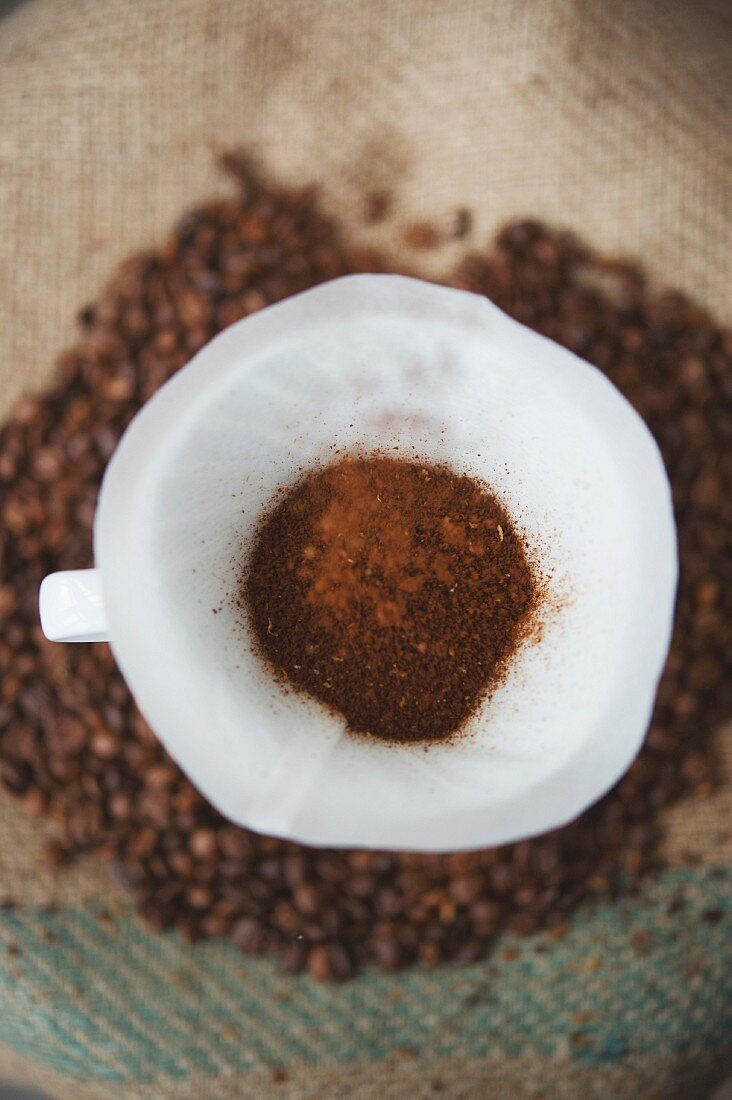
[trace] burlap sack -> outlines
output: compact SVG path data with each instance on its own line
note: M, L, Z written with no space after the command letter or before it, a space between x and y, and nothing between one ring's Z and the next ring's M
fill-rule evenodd
M367 240L394 247L391 231L360 228L356 214L366 188L388 186L397 196L396 218L451 217L458 204L472 207L480 240L505 217L527 213L572 226L601 248L644 257L655 276L687 290L731 321L730 119L732 112L732 10L726 1L490 0L268 0L30 0L0 25L0 409L47 377L57 351L73 338L73 317L128 250L159 238L184 206L223 187L213 168L213 150L252 145L282 179L322 181L327 204ZM30 823L7 797L0 800L0 878L22 904L0 915L0 1066L30 1075L60 1097L386 1097L446 1095L457 1097L694 1097L720 1077L732 1019L732 945L725 924L700 921L700 912L729 904L730 787L677 810L669 822L669 851L675 866L636 900L579 916L563 942L540 954L535 940L503 943L487 965L389 977L369 974L341 989L279 976L269 962L246 961L221 942L194 949L144 929L94 861L54 878L39 865L44 826ZM424 264L425 274L445 271L453 258L446 250ZM668 903L682 885L688 904L680 911ZM682 856L691 849L702 862L692 867Z

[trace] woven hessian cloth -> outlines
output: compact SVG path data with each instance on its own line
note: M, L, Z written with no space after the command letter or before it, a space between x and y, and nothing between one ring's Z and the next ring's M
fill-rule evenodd
M359 213L366 190L392 190L396 222L424 217L447 223L459 205L474 211L475 240L484 241L505 218L529 214L573 229L603 251L643 258L653 278L691 293L723 321L732 321L732 142L732 8L726 3L584 0L350 0L31 0L0 23L0 414L23 392L45 382L58 352L74 339L74 317L128 252L161 239L182 208L226 188L213 163L218 150L253 147L274 176L286 182L318 181L325 206L352 227L353 239L384 247L399 261L393 224L366 228ZM722 1076L732 1020L730 922L703 923L702 911L730 906L730 769L721 791L677 808L666 823L670 868L638 898L578 915L562 943L537 954L537 937L510 942L509 963L499 949L485 965L386 976L369 973L340 989L280 975L272 962L246 960L222 942L195 948L145 929L96 860L54 875L40 865L46 825L31 821L6 795L0 798L0 886L10 884L20 907L0 916L0 1068L24 1074L62 1098L335 1097L458 1097L695 1097ZM456 243L421 260L424 274L447 272L461 246ZM652 931L644 956L630 949L633 932ZM682 887L688 905L671 919L668 901Z

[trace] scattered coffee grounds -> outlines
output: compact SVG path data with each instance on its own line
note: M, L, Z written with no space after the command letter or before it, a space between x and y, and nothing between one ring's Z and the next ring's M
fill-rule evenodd
M705 311L677 294L655 294L635 266L597 258L573 237L527 221L506 226L493 246L467 258L449 282L488 295L509 313L581 354L605 371L647 420L663 451L672 482L680 542L681 574L674 639L646 743L629 772L603 800L568 827L529 841L484 851L440 855L310 849L233 827L212 809L173 763L138 713L106 645L54 645L43 640L37 616L37 587L47 571L91 565L92 514L102 473L122 431L143 401L221 327L289 294L346 272L379 268L378 257L352 254L337 228L322 215L311 190L286 191L262 184L239 158L228 158L240 194L190 210L163 246L129 260L99 300L81 313L82 334L46 390L20 401L0 435L0 767L4 784L33 812L53 815L60 837L48 854L54 863L94 849L108 856L116 878L130 889L141 912L156 927L174 927L187 938L227 934L245 953L277 953L286 971L306 969L318 979L345 979L369 959L384 968L482 958L500 928L525 933L551 925L550 945L566 931L567 917L582 900L632 889L658 858L659 812L685 794L708 791L717 770L709 735L732 711L729 550L730 398L732 335L721 331Z
M537 588L520 542L502 505L476 481L441 467L376 455L345 459L304 476L263 519L250 556L243 595L259 648L276 672L344 715L350 730L400 742L436 740L453 735L500 677L524 632Z

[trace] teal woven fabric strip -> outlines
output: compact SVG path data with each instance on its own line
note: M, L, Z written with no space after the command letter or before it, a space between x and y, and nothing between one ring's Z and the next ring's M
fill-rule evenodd
M451 965L431 972L416 968L392 976L369 971L345 986L321 985L306 977L283 976L270 961L245 959L227 942L214 941L192 948L175 936L152 933L129 910L111 919L93 906L49 913L27 909L0 913L0 1042L56 1070L82 1078L122 1082L258 1069L265 1067L381 1059L401 1049L449 1057L515 1056L532 1051L543 1057L570 1056L593 1066L615 1063L629 1055L656 1055L660 1052L713 1057L732 1036L732 879L726 871L685 869L672 871L650 883L641 897L595 907L578 915L561 942L539 935L526 938L502 937L485 963L472 966Z

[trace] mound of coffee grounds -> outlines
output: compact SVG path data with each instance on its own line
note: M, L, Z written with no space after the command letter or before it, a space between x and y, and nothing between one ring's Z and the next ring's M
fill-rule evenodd
M286 971L306 969L319 979L344 978L369 959L386 968L482 958L499 929L526 933L552 925L558 938L569 914L584 900L632 889L658 860L659 812L686 794L709 791L717 770L709 735L732 714L729 513L732 336L697 306L677 294L654 292L636 266L596 257L573 237L524 220L505 227L491 246L469 256L448 281L489 296L512 315L577 352L606 372L648 422L662 450L673 487L681 560L675 634L646 743L629 772L603 800L568 827L529 841L483 851L440 855L311 849L237 828L223 819L189 783L139 715L106 645L55 645L44 641L37 618L37 588L46 572L92 564L91 526L100 477L121 433L142 402L220 328L283 297L339 274L387 267L377 256L352 253L340 231L323 215L311 190L286 191L260 181L241 158L226 158L239 183L238 195L191 209L162 247L131 258L97 302L82 312L80 342L61 359L55 380L43 391L20 402L0 432L0 773L5 786L33 813L53 815L60 833L48 856L56 862L93 850L110 857L115 876L131 890L140 912L156 927L173 927L189 939L226 934L245 952L278 954Z
M400 742L442 740L457 731L490 687L495 686L521 638L535 597L535 584L520 541L502 505L476 481L441 467L376 455L343 460L305 475L263 519L254 542L242 595L260 650L276 672L343 715L350 730Z

